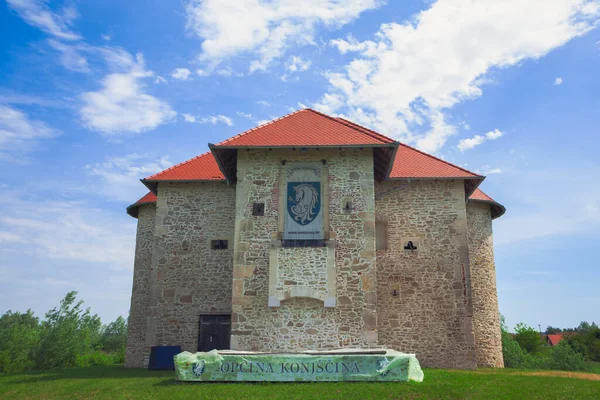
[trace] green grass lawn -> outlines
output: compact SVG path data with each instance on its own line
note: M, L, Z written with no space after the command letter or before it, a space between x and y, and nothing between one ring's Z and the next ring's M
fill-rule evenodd
M535 399L600 399L600 374L593 374L486 369L475 371L465 371L426 369L424 383L261 383L257 384L229 383L177 383L173 381L174 371L153 372L141 369L124 369L121 364L50 372L33 372L0 376L0 398L35 399L69 398L124 399L170 399L193 398L237 399L256 398L266 399L287 399L329 398L344 399L400 398L407 399L494 399L498 398ZM546 376L548 374L568 375L570 377Z

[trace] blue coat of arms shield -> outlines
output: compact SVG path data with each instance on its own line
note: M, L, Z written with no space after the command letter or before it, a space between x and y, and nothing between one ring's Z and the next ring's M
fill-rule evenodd
M320 182L288 182L287 187L287 209L289 214L295 222L302 226L310 224L318 215L321 207L321 186Z

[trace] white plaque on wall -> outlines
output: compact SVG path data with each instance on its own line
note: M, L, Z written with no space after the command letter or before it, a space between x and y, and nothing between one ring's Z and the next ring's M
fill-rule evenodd
M283 240L315 240L324 239L324 231L323 226L324 214L322 198L323 188L322 176L321 172L323 167L322 163L288 163L286 166L284 192L285 199L284 204L286 205L285 210Z

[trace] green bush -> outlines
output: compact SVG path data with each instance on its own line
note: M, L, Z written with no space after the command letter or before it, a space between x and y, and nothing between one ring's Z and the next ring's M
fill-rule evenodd
M501 316L502 346L505 367L509 368L532 369L562 370L573 371L589 371L591 367L591 363L587 362L582 354L576 351L569 341L574 337L572 336L553 347L549 347L542 342L539 334L533 329L523 324L518 324L516 328L517 332L514 338L508 331L503 318ZM536 338L533 333L538 336ZM520 337L520 341L516 340Z
M102 349L108 352L117 352L126 345L127 337L127 321L120 315L116 320L102 327L100 339L102 347Z
M117 352L113 354L114 359L114 363L118 363L119 364L124 363L125 359L126 347L123 345Z
M39 323L38 318L34 316L32 311L29 310L25 313L13 313L9 311L0 317L0 372L19 372L33 368L39 341Z
M113 355L106 353L100 350L95 351L84 355L77 355L76 360L76 366L81 367L85 367L97 365L107 365L116 363Z
M78 366L103 365L124 362L127 327L126 320L122 317L103 327L98 316L90 313L89 309L84 310L82 301L76 301L76 292L72 291L68 293L58 307L46 312L46 319L40 323L31 310L24 313L8 311L0 317L0 373L11 372L19 372L32 369L55 369Z
M541 334L533 328L522 323L520 323L515 326L515 331L516 333L514 338L521 348L525 350L529 353L534 355L540 353L544 352L548 347L544 343L541 337Z
M551 354L546 363L546 369L572 371L587 371L591 370L591 364L584 359L583 355L577 352L565 341L560 341L557 345L552 348Z
M91 315L89 310L82 310L82 301L75 303L77 292L72 291L67 294L58 307L53 309L46 313L46 319L41 325L40 348L36 361L36 367L40 369L51 369L77 366L77 357L97 348L99 344L99 332L101 325L100 318L96 315Z

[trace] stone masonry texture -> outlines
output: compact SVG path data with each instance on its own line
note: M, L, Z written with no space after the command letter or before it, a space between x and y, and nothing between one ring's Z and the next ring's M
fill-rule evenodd
M189 352L197 352L200 314L231 314L231 349L262 351L293 351L311 349L386 347L416 355L425 367L472 369L478 366L502 367L502 359L494 265L490 206L480 202L465 202L464 181L455 179L374 182L372 148L300 150L238 150L237 184L220 182L192 183L159 183L156 205L144 205L139 208L126 367L146 367L151 345L179 345ZM327 209L324 225L327 248L282 248L281 191L286 162L323 162L325 179L321 206ZM376 222L385 227L386 249L376 250ZM229 240L227 250L211 250L210 240ZM253 203L265 203L264 216L252 216ZM408 239L418 247L415 251L403 249ZM271 305L270 293L279 300Z
M146 350L145 346L146 322L149 300L149 275L152 262L156 208L154 204L150 204L139 207L138 218L136 245L134 263L134 272L132 294L128 324L128 332L125 362L125 367L143 367Z
M377 345L376 331L377 323L376 307L373 175L373 158L371 149L311 150L307 154L296 151L246 151L238 153L238 175L236 209L237 214L234 268L232 331L231 348L262 351L275 351L345 347L372 347ZM326 160L329 190L328 207L329 232L324 232L335 245L335 259L337 294L337 307L324 308L324 302L310 298L292 298L282 301L280 307L268 307L269 277L269 251L280 234L279 213L280 196L279 189L285 167L281 160L315 162ZM289 255L285 260L278 256L278 267L284 275L291 267L303 263L297 258L308 252L301 248L296 251L280 250ZM253 202L265 202L265 216L253 217L251 213ZM312 263L326 262L323 252L310 251ZM343 199L352 199L353 209L346 212L343 208ZM307 274L306 279L316 279L318 289L323 276Z
M473 327L476 340L477 366L482 367L503 367L503 359L500 326L493 247L491 211L489 204L478 202L469 202L467 206L467 212L469 232L469 252L471 267L471 281L473 297Z
M475 351L470 310L470 291L468 277L469 260L465 250L467 245L467 226L464 188L462 180L439 180L441 181L386 182L376 185L376 219L387 223L388 249L377 251L378 314L379 344L405 352L416 354L422 365L429 367L472 369L476 367ZM404 250L402 237L416 238L417 250ZM399 285L399 294L396 298L391 295L390 286L396 281Z
M158 191L153 264L156 276L150 279L152 285L155 279L155 289L149 305L149 318L146 335L146 345L180 345L186 351L197 352L199 324L199 315L209 313L231 314L231 300L233 240L235 221L235 187L220 183L161 184ZM225 250L211 250L210 245L211 240L229 240L229 248Z

